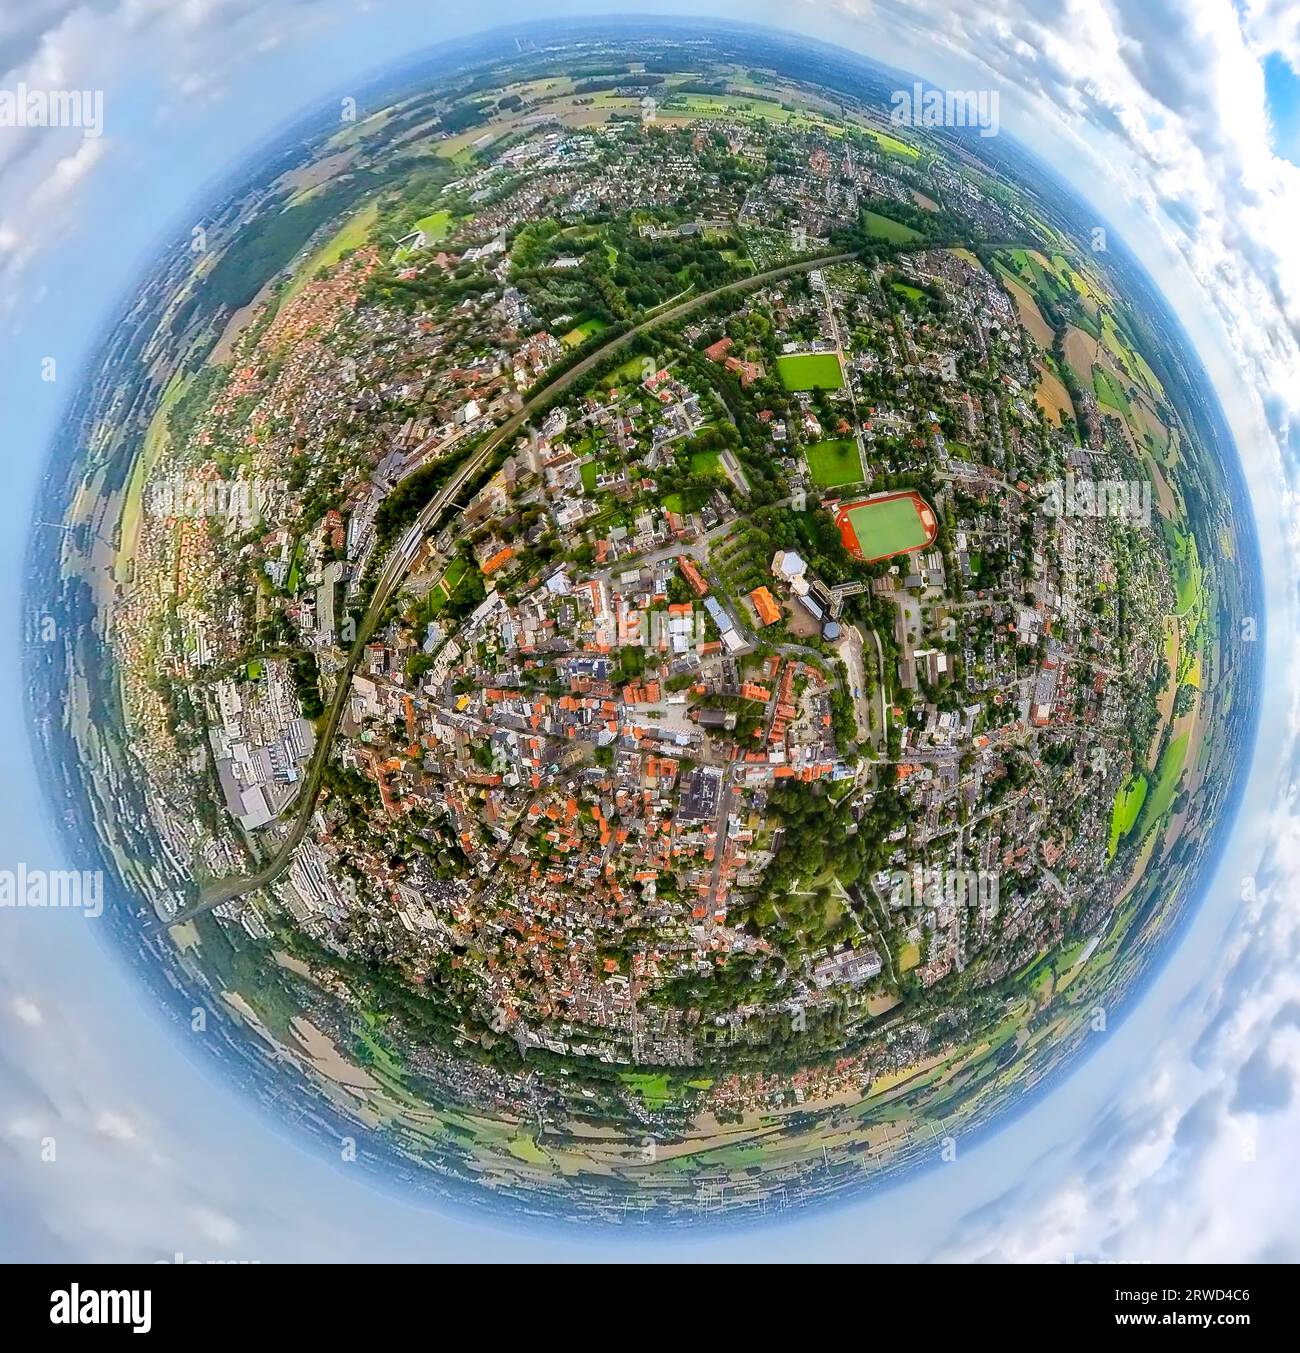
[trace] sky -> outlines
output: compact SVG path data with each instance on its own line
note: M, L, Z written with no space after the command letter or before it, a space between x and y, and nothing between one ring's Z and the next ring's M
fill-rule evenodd
M1300 1259L1300 1095L1300 827L1296 628L1296 416L1300 384L1300 0L708 0L696 4L485 0L472 7L370 0L0 0L0 91L25 84L104 91L104 133L0 127L0 726L9 774L0 778L0 868L65 862L46 816L19 699L22 565L33 496L55 427L111 314L209 187L282 124L415 52L475 29L566 14L663 13L741 19L822 37L949 88L999 90L1002 129L1050 162L1149 269L1194 342L1230 421L1251 491L1266 571L1266 695L1255 763L1240 821L1207 898L1166 968L1123 1021L1111 1022L1092 1056L1025 1113L945 1165L842 1207L757 1229L664 1237L545 1233L411 1202L340 1161L327 1160L245 1102L153 1008L94 921L73 913L0 912L0 1258L187 1258L217 1260L611 1259L668 1258L1069 1261Z

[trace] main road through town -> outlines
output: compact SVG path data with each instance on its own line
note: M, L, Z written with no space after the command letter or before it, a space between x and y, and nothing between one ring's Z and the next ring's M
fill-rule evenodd
M275 881L288 867L308 829L329 755L348 701L352 680L375 628L407 574L422 542L463 490L488 464L493 454L523 431L531 417L613 354L644 332L673 322L727 294L757 288L795 274L850 261L858 256L852 251L803 259L726 285L694 297L650 317L609 341L529 399L520 410L488 436L484 443L424 508L389 554L361 620L345 665L340 672L302 789L294 802L294 815L290 829L270 860L253 874L222 879L206 886L197 904L178 912L166 924L178 924Z

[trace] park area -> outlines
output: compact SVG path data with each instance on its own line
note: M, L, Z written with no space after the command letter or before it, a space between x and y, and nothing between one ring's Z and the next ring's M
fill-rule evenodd
M854 556L868 562L874 562L924 547L932 543L937 532L937 524L933 511L917 493L905 492L842 505L835 515L845 548Z
M777 358L778 374L787 391L800 392L816 389L837 390L843 387L843 374L837 354L828 352L785 355Z

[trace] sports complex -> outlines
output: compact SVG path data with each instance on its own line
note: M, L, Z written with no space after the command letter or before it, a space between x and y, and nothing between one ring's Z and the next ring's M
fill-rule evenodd
M934 541L937 533L937 521L933 510L917 493L908 491L882 495L841 505L835 511L835 520L846 548L854 557L870 563L926 547Z

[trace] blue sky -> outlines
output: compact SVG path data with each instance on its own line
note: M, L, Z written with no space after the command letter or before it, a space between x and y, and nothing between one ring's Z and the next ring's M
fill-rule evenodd
M767 1230L618 1246L512 1231L394 1199L343 1166L322 1161L240 1099L162 1022L92 923L73 914L0 913L0 1257L386 1258L711 1256L899 1259L993 1255L1061 1261L1068 1256L1300 1257L1300 1174L1293 1168L1300 1066L1300 818L1291 789L1296 763L1295 614L1294 407L1300 387L1295 335L1300 326L1300 171L1296 171L1296 7L1271 0L1135 0L1106 4L992 0L836 0L713 4L712 11L824 36L945 85L1002 91L1002 127L1057 164L1144 260L1193 338L1227 410L1253 492L1268 576L1270 697L1248 807L1212 894L1169 966L1133 1014L1076 1074L1021 1118L952 1164L850 1207ZM0 1L0 89L24 80L105 89L105 136L0 134L0 512L0 632L8 636L0 663L9 774L0 780L0 867L58 859L18 703L21 566L32 497L53 427L110 312L204 188L297 112L414 50L464 31L520 16L617 11L616 2L474 6L272 0ZM701 13L700 6L641 2L629 10ZM56 1139L58 1160L41 1164L41 1140ZM57 380L40 379L44 358L55 357Z
M1265 59L1264 68L1269 115L1273 125L1273 146L1277 154L1296 164L1300 164L1300 80L1283 55L1273 52Z

